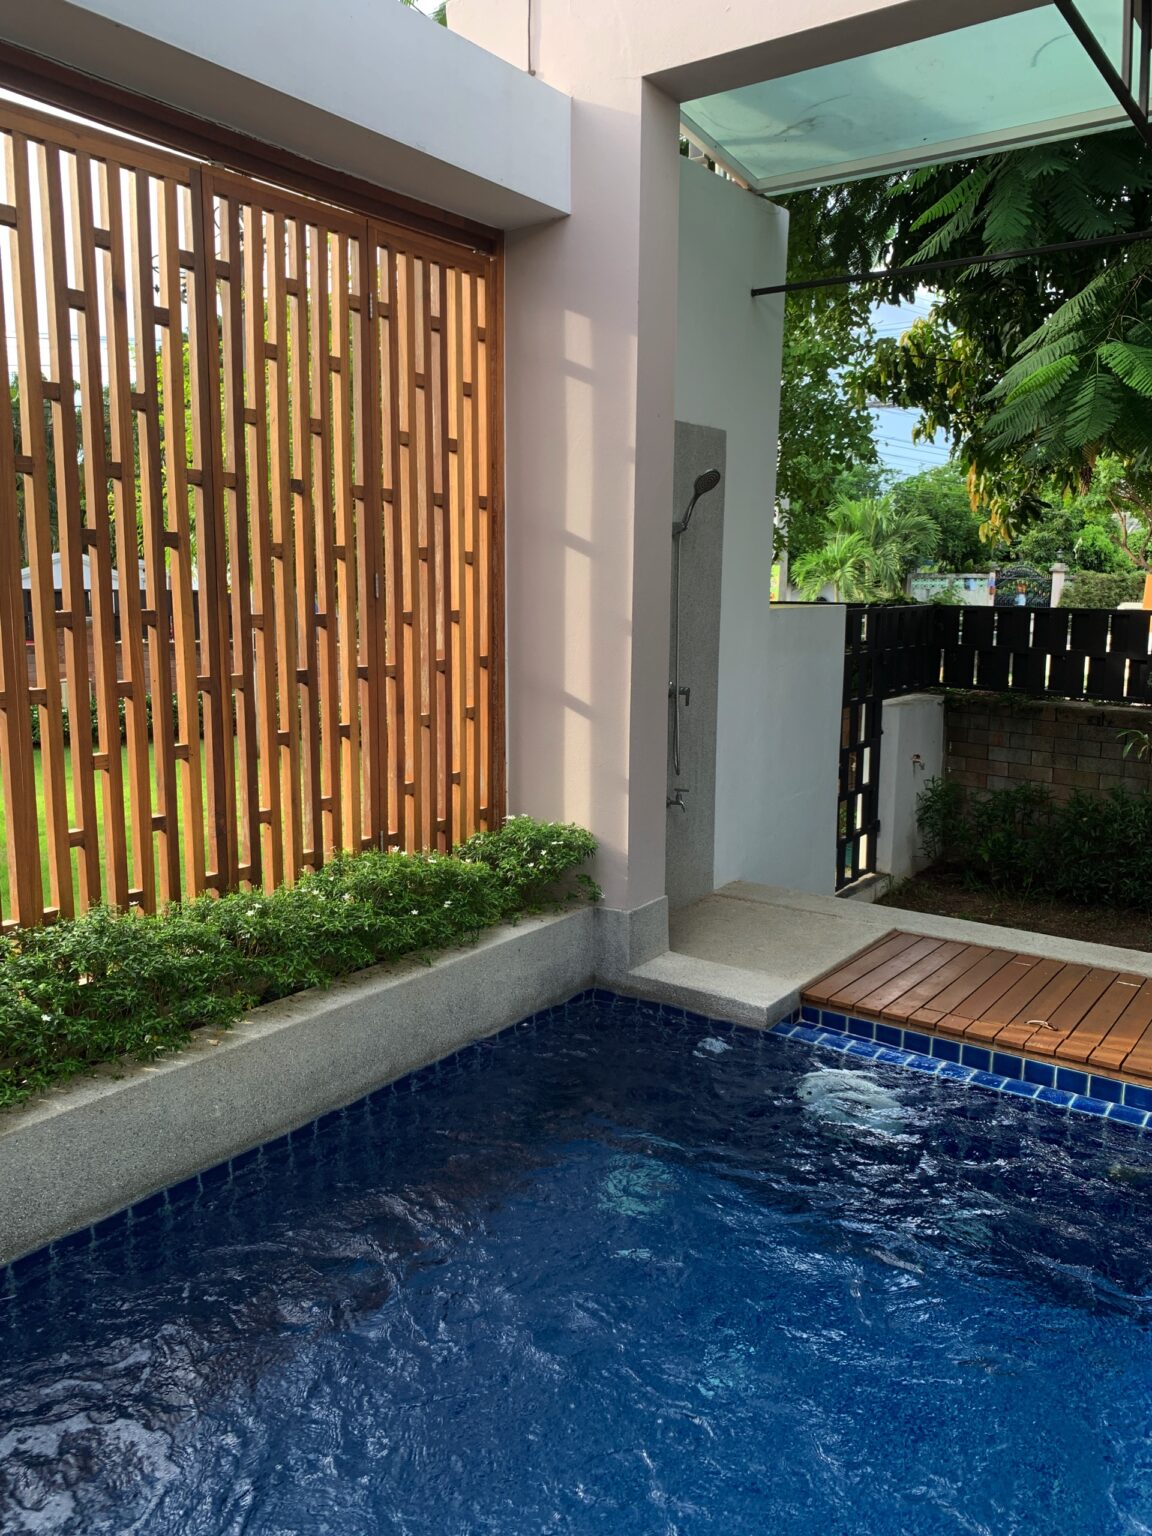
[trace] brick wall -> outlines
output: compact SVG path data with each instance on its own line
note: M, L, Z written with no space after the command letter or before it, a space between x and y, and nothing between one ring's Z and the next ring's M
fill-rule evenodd
M945 711L946 777L972 788L996 790L1027 782L1048 786L1057 800L1065 800L1074 789L1101 794L1114 788L1152 792L1152 762L1124 755L1120 732L1132 728L1152 731L1152 710L1069 702L1044 702L977 694L949 694Z

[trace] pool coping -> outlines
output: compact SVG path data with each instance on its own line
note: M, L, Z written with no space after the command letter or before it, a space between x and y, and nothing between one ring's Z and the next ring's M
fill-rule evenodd
M200 1030L186 1048L148 1064L120 1063L63 1085L0 1115L0 1266L112 1215L140 1200L357 1100L376 1089L578 991L595 979L600 913L590 906L529 919L484 932L474 945L437 954L428 964L410 960L357 973L324 990L310 990L253 1010L229 1030Z

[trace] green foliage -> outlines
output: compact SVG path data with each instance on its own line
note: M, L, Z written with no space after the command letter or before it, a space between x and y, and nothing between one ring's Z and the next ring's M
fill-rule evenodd
M1150 475L1149 436L1152 408L1152 251L1139 243L1129 247L1082 248L1014 262L934 274L932 314L901 338L879 341L872 360L855 378L857 391L920 410L919 434L946 433L970 471L974 502L987 510L989 533L1007 535L1026 524L1048 500L1048 482L1079 491L1091 484L1098 458L1107 453L1122 460L1129 479L1147 484ZM1126 130L1061 141L911 173L891 185L893 262L965 255L1135 231L1152 223L1152 164L1136 133Z
M828 533L823 545L795 562L791 573L793 582L806 598L815 598L828 583L833 586L837 600L853 602L900 596L905 575L919 562L935 553L939 542L939 526L913 503L899 506L891 495L838 502L828 515Z
M1152 911L1152 796L1116 790L1101 798L1076 791L1066 803L1057 803L1045 787L1026 783L996 792L972 793L951 782L931 780L918 801L918 823L925 852L930 858L959 872L975 884L1005 893L1028 894L1089 905L1126 906Z
M865 315L832 306L805 304L800 296L786 304L782 367L777 504L782 540L794 560L821 546L827 509L843 494L842 479L862 476L868 488L855 490L858 495L878 494L880 477L872 418L863 404L854 399L841 371L847 366L862 366L871 349L872 334Z
M570 871L594 855L596 844L591 834L576 827L539 823L525 816L509 816L499 831L477 834L457 849L459 859L474 861L492 872L497 881L505 914L540 910L550 902ZM585 873L577 873L573 895L595 901L600 899L600 890Z
M1067 608L1113 609L1123 602L1139 602L1143 596L1144 574L1138 571L1118 572L1080 571L1069 577L1064 587L1059 606Z
M939 532L934 559L938 569L948 572L965 572L986 568L990 553L980 539L980 517L972 510L965 477L958 464L948 462L898 482L892 488L890 494L895 511L902 515L916 514L932 521Z
M237 892L218 899L206 898L149 917L96 908L79 918L0 937L0 1106L11 1104L56 1081L128 1054L142 1061L186 1043L197 1026L228 1026L252 1005L313 987L371 965L470 941L483 929L527 911L600 895L593 882L578 870L596 851L593 837L579 828L515 817L497 832L477 834L451 856L366 853L340 857L274 893Z

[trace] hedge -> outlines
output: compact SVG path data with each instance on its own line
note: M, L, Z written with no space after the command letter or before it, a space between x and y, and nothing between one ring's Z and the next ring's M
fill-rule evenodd
M81 917L0 936L0 1106L10 1105L55 1082L126 1055L143 1061L185 1044L198 1026L229 1026L254 1005L313 987L371 965L474 940L481 930L524 913L600 896L595 884L579 868L595 851L595 840L580 828L513 817L497 832L476 834L450 856L365 853L343 856L269 894L252 891L207 897L149 916L96 907Z

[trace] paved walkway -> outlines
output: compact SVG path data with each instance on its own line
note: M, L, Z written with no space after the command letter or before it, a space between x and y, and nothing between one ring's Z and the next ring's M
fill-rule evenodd
M672 916L669 952L635 969L629 977L636 992L739 1022L771 1024L797 1008L804 987L886 935L898 931L998 949L1152 979L1152 953L1087 943L928 914L899 911L841 898L819 896L745 883L735 883Z

